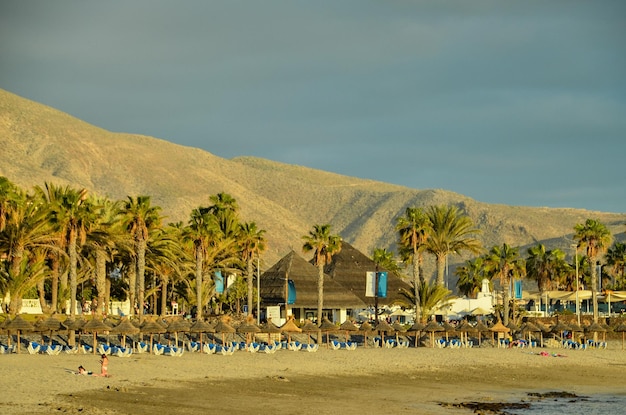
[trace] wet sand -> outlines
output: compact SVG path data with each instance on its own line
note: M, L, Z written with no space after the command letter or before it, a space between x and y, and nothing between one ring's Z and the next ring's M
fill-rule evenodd
M81 364L95 372L99 371L98 355L0 355L2 374L0 382L0 414L92 413L99 414L152 414L162 412L182 414L197 414L207 410L234 413L278 412L282 414L310 413L321 414L377 414L381 413L412 414L472 413L467 409L443 407L439 403L520 401L528 392L567 391L581 395L602 393L623 394L623 374L626 367L626 351L621 350L621 343L614 343L606 350L516 349L480 348L466 349L433 349L429 348L333 350L322 348L316 353L282 350L272 354L237 352L230 356L185 353L182 357L137 354L127 358L110 357L109 370L110 378L79 376L71 373ZM541 351L549 352L550 356L537 355Z

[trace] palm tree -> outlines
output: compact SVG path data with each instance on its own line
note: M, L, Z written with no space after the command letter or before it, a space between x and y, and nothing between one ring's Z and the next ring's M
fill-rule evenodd
M210 200L213 204L208 209L209 212L216 217L219 228L226 237L235 237L236 233L238 230L238 211L239 207L235 199L227 193L221 193L210 196Z
M140 322L143 321L145 294L145 262L147 243L149 236L149 231L160 227L161 223L161 218L159 214L161 207L151 205L149 196L140 196L134 197L129 196L121 210L122 219L122 223L132 240L134 245L134 250L136 262L136 271L137 297Z
M241 252L242 260L246 264L247 286L247 299L248 313L252 314L254 285L253 282L253 261L256 255L257 259L265 248L263 235L266 231L258 229L255 222L247 222L239 225L239 231L237 234L237 240L239 248Z
M304 241L302 249L306 253L314 250L313 262L318 268L318 290L317 313L318 324L322 321L323 300L324 280L324 266L332 261L332 256L340 252L341 248L341 237L337 235L332 235L330 229L332 225L326 224L321 225L314 225L309 234L302 237Z
M459 254L464 251L468 251L474 253L480 253L482 250L481 242L472 236L480 232L474 225L472 220L467 216L462 214L458 208L451 206L431 206L427 213L432 225L432 231L427 242L428 251L436 256L437 272L437 284L444 286L444 279L447 257L451 253Z
M615 289L622 289L625 285L626 263L626 243L616 242L607 250L606 257L606 261L611 270L611 272L615 280Z
M209 212L208 208L199 207L192 210L188 224L182 231L182 239L193 244L193 248L195 263L196 297L197 318L202 319L202 303L203 277L204 259L210 238L219 232L219 227L216 221L216 217Z
M514 278L521 277L524 272L524 261L520 258L518 248L511 248L506 243L501 246L493 246L485 258L486 271L499 278L503 292L503 324L507 326L509 315L509 300L510 281Z
M422 260L422 252L425 250L427 242L432 231L432 223L428 217L421 208L407 207L404 215L397 219L396 226L399 236L398 246L401 257L404 261L412 263L412 269L414 294L413 294L416 317L416 321L420 321L421 309L419 291L419 284L423 279L420 275L420 267Z
M452 299L452 295L451 291L444 287L435 283L429 283L425 281L420 281L417 292L420 297L422 310L420 322L427 322L436 310L447 305ZM415 295L407 290L401 289L401 293L406 297L409 302L414 303L415 299L412 297Z
M88 226L94 219L92 206L88 199L86 189L77 190L67 186L56 193L58 197L53 201L50 207L51 221L60 231L61 239L61 247L65 249L68 257L68 271L70 287L70 318L74 318L76 313L76 309L78 277L77 273L78 257L78 247L82 246L86 240ZM47 182L45 185L48 193L54 193Z
M525 266L528 277L536 281L541 296L546 291L551 290L563 274L569 273L569 266L565 260L565 253L559 249L547 250L542 243L532 247L527 250L529 256L526 260Z
M488 277L484 271L484 257L478 257L474 259L466 261L463 265L459 267L455 270L455 274L458 278L457 283L457 287L460 293L471 298L476 298L482 287L482 280Z
M613 237L607 227L600 221L593 219L587 219L584 224L576 224L574 227L574 238L577 242L577 248L586 248L586 254L590 261L591 285L593 309L593 319L596 324L598 321L598 314L597 291L598 287L597 282L596 264L601 254L611 245Z
M47 218L47 212L38 197L30 195L19 189L15 188L15 193L4 200L4 210L3 229L0 233L0 254L5 255L7 260L2 262L2 294L9 298L9 312L12 316L19 311L22 295L29 289L36 285L43 269L41 253L53 248L54 238L50 222Z

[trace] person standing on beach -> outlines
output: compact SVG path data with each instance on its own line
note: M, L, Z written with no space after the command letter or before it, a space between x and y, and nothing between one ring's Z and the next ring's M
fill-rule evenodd
M105 353L101 355L101 360L99 361L101 365L101 373L98 375L93 375L96 376L109 377L108 370L108 357Z

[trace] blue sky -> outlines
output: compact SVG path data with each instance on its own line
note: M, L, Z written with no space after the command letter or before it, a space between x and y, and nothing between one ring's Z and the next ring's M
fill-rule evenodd
M56 108L108 130L148 135L203 149L221 157L253 156L422 189L438 188L455 191L483 202L530 206L568 207L626 213L625 159L626 148L626 1L394 1L340 0L188 1L29 1L3 0L0 6L0 88Z

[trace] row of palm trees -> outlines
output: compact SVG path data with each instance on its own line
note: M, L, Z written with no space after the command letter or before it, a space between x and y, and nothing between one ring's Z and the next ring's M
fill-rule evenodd
M115 275L123 274L128 282L124 295L136 306L131 311L143 319L146 297L160 289L162 314L167 309L168 285L175 287L188 304L195 305L199 318L212 298L221 298L221 302L238 303L241 299L241 289L218 295L212 275L218 270L228 274L244 275L247 279L247 302L250 310L253 303L254 258L265 249L264 232L253 222L241 222L237 202L225 192L210 196L211 205L198 207L191 212L188 222L164 224L160 208L151 204L150 196L138 196L116 201L91 195L86 190L46 183L43 187L37 186L27 193L4 177L0 177L0 294L8 300L8 312L13 315L19 311L21 299L36 288L43 309L47 312L60 311L68 298L70 318L75 318L78 283L85 281L94 285L97 296L95 313L100 315L108 302ZM148 288L149 275L156 283ZM242 285L240 276L235 284Z

